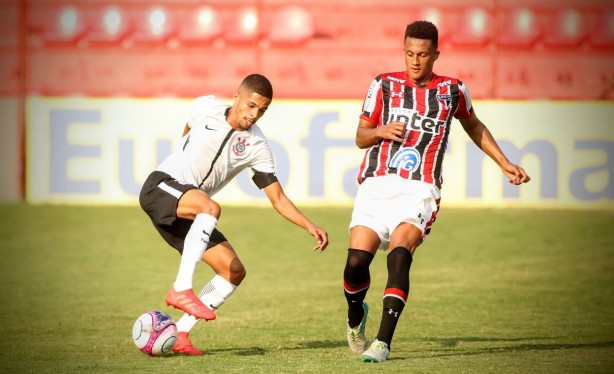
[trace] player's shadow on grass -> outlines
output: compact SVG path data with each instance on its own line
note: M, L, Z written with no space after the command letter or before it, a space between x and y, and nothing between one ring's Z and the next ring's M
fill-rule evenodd
M525 342L529 340L544 340L552 338L542 338L538 337L532 338L516 338L512 339L506 338L461 337L450 337L452 338L434 339L422 339L425 341L429 341L438 343L444 348L440 349L431 349L429 354L423 354L417 357L425 358L455 356L461 356L502 353L528 351L550 351L564 349L583 349L606 348L614 347L614 341L591 342L581 343L527 343L513 344L520 342ZM470 343L483 343L513 343L488 347L472 347ZM458 347L462 345L462 349L457 349L451 350L447 348ZM463 343L469 343L463 346Z
M340 341L324 340L322 341L312 341L302 342L290 345L267 349L260 347L226 348L209 350L210 353L221 352L231 352L238 356L254 356L265 355L267 352L279 350L290 350L313 349L328 349L348 346L346 341Z

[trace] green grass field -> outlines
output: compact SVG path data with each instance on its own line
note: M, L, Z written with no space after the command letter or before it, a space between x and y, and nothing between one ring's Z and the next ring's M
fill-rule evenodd
M345 340L346 305L341 286L348 238L347 231L350 209L304 209L307 214L330 233L331 244L325 253L312 252L312 238L267 208L224 208L219 227L234 245L247 268L247 279L218 313L218 320L199 324L191 335L196 346L206 351L203 357L170 356L157 359L138 352L131 339L132 322L143 312L158 308L179 319L180 313L165 306L163 298L174 279L180 257L163 242L138 207L77 207L0 204L1 292L0 314L1 322L0 372L5 373L161 373L165 372L320 373L394 372L431 373L614 373L614 212L509 210L474 210L442 209L430 238L417 251L412 268L410 298L398 326L388 363L366 364L348 350ZM385 253L379 253L371 268L372 286L367 298L371 308L367 328L367 337L374 338L380 320L382 291L386 281ZM197 268L194 287L199 289L213 274L204 264Z

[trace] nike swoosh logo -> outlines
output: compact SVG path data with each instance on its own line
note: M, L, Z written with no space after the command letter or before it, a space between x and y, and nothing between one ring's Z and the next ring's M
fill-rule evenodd
M217 131L216 129L209 127L209 125L205 125L205 129L213 131Z

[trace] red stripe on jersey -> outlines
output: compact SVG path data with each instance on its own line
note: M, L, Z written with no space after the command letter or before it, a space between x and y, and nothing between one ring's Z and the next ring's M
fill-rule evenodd
M377 168L374 175L378 176L382 176L387 174L390 143L390 141L384 141L381 145L379 152L379 156L378 161Z
M366 289L370 287L370 281L368 281L360 285L354 287L349 285L344 281L344 287L345 291L351 294L357 293Z
M387 297L396 297L406 302L408 296L406 292L398 288L386 288L384 292L384 298Z

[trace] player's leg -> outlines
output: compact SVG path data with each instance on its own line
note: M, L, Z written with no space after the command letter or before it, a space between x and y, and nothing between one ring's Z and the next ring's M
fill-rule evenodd
M406 303L409 292L410 282L409 276L413 253L422 240L422 231L415 226L407 223L403 223L392 233L390 247L387 257L387 265L388 277L383 297L383 310L379 330L376 338L369 349L362 354L363 361L382 362L386 360L390 350L393 335Z
M203 256L203 260L214 270L216 274L203 288L199 295L200 300L213 311L217 310L234 292L245 276L246 272L244 267L233 248L220 232L216 230L212 236L212 240L222 242L212 246L206 250ZM188 335L200 320L188 314L184 314L177 322L178 337L173 349L175 352L192 355L201 355L202 352L194 347Z
M193 220L189 230L185 237L181 259L176 279L172 288L168 292L166 300L168 304L196 317L210 320L215 318L215 314L202 303L195 295L193 291L193 276L196 266L201 259L210 240L210 236L215 228L220 215L221 209L217 203L210 199L209 195L198 189L191 189L183 194L178 201L176 212L177 217L182 219Z
M193 189L183 194L178 203L177 208L177 217L185 219L194 220L185 238L180 266L174 286L176 291L180 291L192 288L192 284L193 274L196 266L201 259L210 240L210 236L215 228L220 214L221 209L217 203L210 199L208 195L202 191L197 189Z
M369 268L380 243L380 239L374 231L367 227L359 225L351 228L350 233L350 247L348 251L343 277L344 277L344 294L348 305L347 320L347 336L348 344L351 350L356 353L361 353L366 349L367 341L365 334L365 329L368 312L368 305L364 300L370 286L370 273Z
M208 241L205 233L210 233L214 228L219 216L219 206L210 200L207 195L192 185L180 183L167 174L159 171L154 171L147 178L141 190L138 202L151 219L154 226L166 241L179 252L182 256L176 281L167 294L166 299L167 304L201 318L214 319L215 315L212 311L205 307L192 290L192 280L195 267L201 258Z

